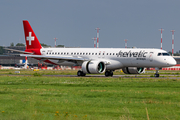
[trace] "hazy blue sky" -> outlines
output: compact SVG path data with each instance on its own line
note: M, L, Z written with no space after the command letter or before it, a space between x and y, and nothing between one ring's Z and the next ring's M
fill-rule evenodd
M24 43L24 33L23 29L22 20L27 20L29 21L37 36L41 43L44 43L49 45L54 46L54 39L52 38L58 37L57 44L62 44L69 47L93 47L93 42L92 38L96 36L96 32L95 28L98 27L100 28L100 39L99 37L100 44L99 46L103 48L107 47L114 48L120 48L125 46L124 39L128 39L128 47L132 47L134 46L144 48L160 48L160 31L157 29L163 28L163 49L171 52L172 46L172 33L170 32L173 28L175 31L175 51L180 50L180 0L27 0L0 0L0 36L1 46L9 46L12 42L15 44L20 43L18 42Z

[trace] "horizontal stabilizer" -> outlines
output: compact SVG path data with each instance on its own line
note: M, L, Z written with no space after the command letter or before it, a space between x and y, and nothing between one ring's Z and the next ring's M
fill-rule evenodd
M4 48L4 49L17 52L27 54L34 54L31 52L27 52L19 50L7 48Z

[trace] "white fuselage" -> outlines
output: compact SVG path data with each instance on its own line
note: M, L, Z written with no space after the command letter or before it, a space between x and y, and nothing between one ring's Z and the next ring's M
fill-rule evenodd
M155 67L159 68L172 66L177 64L173 57L168 55L166 51L159 49L153 49L133 48L135 49L129 48L43 48L39 51L41 51L41 55L48 56L70 57L77 58L82 58L85 60L84 61L89 60L96 60L103 61L106 63L106 67L108 70L112 70L119 69L125 67ZM75 61L59 60L49 60L52 62L59 65L63 65L70 66L77 65L81 66L83 62L83 61L79 61L73 62ZM165 53L167 54L161 55L158 53Z

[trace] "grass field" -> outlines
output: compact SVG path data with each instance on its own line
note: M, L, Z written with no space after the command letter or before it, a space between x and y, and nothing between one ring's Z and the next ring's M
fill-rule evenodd
M97 77L57 77L37 76L33 76L35 72L25 71L24 75L25 74L31 74L31 76L11 76L8 74L14 74L14 71L7 71L7 73L2 73L6 71L0 70L1 74L7 74L5 75L0 75L0 119L9 120L40 120L38 119L45 120L63 119L70 120L116 120L152 120L156 119L167 120L176 120L180 119L180 80L177 78L170 79L156 78L128 78L122 77L118 78L104 77L101 78ZM50 71L45 74L49 74L54 71Z

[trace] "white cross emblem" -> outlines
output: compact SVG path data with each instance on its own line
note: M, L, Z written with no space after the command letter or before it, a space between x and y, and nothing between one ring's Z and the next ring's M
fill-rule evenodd
M31 32L29 32L29 37L27 37L28 42L29 40L29 45L31 45L31 41L34 41L34 37L30 35L33 33Z

